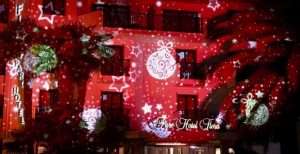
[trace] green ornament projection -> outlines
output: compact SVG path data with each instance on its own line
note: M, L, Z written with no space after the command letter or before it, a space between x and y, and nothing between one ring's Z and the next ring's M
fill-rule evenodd
M35 45L31 47L30 52L33 53L39 57L38 61L33 70L33 73L40 75L42 73L52 69L57 65L57 58L54 51L48 46L44 45Z

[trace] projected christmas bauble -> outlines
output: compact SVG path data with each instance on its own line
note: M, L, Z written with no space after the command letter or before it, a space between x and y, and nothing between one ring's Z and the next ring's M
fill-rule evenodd
M254 126L258 126L262 125L268 120L269 116L269 112L267 107L265 106L267 105L261 104L258 108L254 114L254 115L250 121L249 120L249 124L253 125ZM250 112L246 112L246 113L246 117L249 118L250 116L250 114L247 114L248 113Z
M170 54L170 50L167 50L173 46L173 44L169 42L167 45L163 45L165 44L161 41L159 41L158 44L161 48L157 49L160 51L157 51L151 54L148 59L146 64L147 70L151 76L157 79L166 79L173 75L176 69L176 61L172 55Z
M86 109L88 110L84 110L82 114L82 118L85 122L86 120L87 128L88 129L91 131L95 129L95 127L94 126L97 121L97 119L101 117L101 111L98 109Z

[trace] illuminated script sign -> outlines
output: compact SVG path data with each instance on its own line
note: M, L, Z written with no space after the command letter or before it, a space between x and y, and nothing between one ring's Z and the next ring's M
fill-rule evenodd
M207 130L215 130L220 129L220 127L219 125L214 123L214 119L205 118L201 120L193 122L192 121L191 119L187 119L183 118L175 119L171 122L167 122L166 119L165 119L161 117L157 117L159 118L155 118L149 121L148 125L150 129L156 130L157 129L166 129L170 128L182 130L196 129Z
M16 86L11 90L13 90L14 100L17 104L18 112L18 114L21 119L21 124L25 124L24 115L24 110L25 109L21 108L22 101L21 103L21 97L19 92L19 88L20 87ZM18 79L20 80L21 86L22 88L24 85L24 74L22 70L22 68L20 64L20 61L19 60L15 60L13 64L14 66L15 71L18 72Z

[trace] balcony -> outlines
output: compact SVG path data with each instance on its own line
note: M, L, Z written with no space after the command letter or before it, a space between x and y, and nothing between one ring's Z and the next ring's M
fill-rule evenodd
M110 126L114 126L129 127L130 125L130 109L113 108L101 108L102 114L106 116L107 120L107 125Z
M130 60L128 59L111 59L103 58L102 60L101 71L102 75L108 75L123 76L121 75L129 76L130 62Z
M203 33L203 18L196 17L190 16L183 16L165 15L153 14L139 13L135 13L129 12L129 9L119 8L124 11L118 11L118 9L111 10L107 11L102 5L92 4L92 11L103 10L103 27L115 27L133 29L155 30L162 31L182 32L197 33Z
M210 74L211 72L212 71L216 69L219 65L218 63L191 63L181 62L180 65L180 78L183 79L195 79L206 80L206 76Z

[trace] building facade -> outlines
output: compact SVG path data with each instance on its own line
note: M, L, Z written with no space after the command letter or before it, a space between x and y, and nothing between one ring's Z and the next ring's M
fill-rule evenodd
M26 17L34 18L43 26L48 26L57 23L80 22L84 25L97 25L95 31L102 33L111 33L115 37L106 44L113 49L115 53L112 58L106 59L103 64L101 73L95 74L87 87L87 91L85 107L85 112L91 112L97 109L108 117L108 121L117 126L126 127L128 131L126 137L130 140L119 147L115 147L115 153L158 154L208 154L231 153L231 143L235 138L235 133L221 132L217 127L206 129L210 119L215 119L222 99L230 92L230 88L237 82L242 81L248 76L238 71L235 79L223 87L218 87L218 80L208 76L209 71L218 65L215 59L203 60L215 54L217 49L215 44L206 39L208 20L222 14L235 14L250 9L255 5L242 0L238 2L211 0L204 1L188 0L169 1L151 0L104 0L100 1L94 0L0 0L0 25L4 25L9 21ZM1 65L0 75L1 111L1 137L3 142L10 141L9 131L18 128L24 124L22 105L15 102L22 101L22 76L18 75L23 72L19 67L19 61L14 61L5 65ZM31 83L33 90L33 119L37 116L40 109L55 102L57 85L53 72L43 74ZM158 117L164 122L177 123L173 128L158 128L154 126ZM190 123L198 123L197 128L184 126L183 119L191 119ZM173 120L183 118L178 122ZM75 101L78 96L74 95Z

